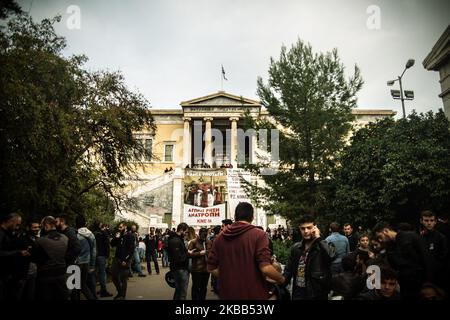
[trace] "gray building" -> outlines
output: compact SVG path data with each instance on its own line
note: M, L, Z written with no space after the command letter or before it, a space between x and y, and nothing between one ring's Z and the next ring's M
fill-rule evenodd
M449 25L433 47L431 51L423 61L423 66L428 70L439 71L440 76L441 92L439 95L443 100L444 110L446 115L450 120L450 25Z

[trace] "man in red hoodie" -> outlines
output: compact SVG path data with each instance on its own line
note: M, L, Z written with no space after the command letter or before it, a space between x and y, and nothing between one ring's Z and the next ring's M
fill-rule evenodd
M210 273L217 277L220 285L219 294L220 299L227 300L267 300L269 297L268 281L280 284L284 283L284 277L272 266L268 239L265 232L252 225L253 215L253 208L251 204L246 202L240 202L235 209L235 222L224 229L224 231L218 235L214 242L208 257L207 268Z

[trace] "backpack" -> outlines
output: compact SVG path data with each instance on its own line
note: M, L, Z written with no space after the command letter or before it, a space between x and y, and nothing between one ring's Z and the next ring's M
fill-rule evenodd
M166 234L163 238L162 243L162 248L163 248L167 249L168 247L168 240L169 236L167 235Z

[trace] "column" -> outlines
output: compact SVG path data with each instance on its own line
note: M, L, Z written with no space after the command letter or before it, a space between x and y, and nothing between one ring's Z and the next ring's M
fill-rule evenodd
M191 118L185 117L183 118L184 122L184 126L183 143L183 168L191 164L191 143L190 124Z
M206 117L208 118L204 118L205 122L205 142L204 159L205 163L211 166L212 168L212 139L211 122L214 118Z
M182 175L183 170L180 168L175 168L174 175L173 184L173 188L172 195L173 193L172 204L172 227L176 228L178 224L184 221L183 208L183 194L182 190L183 184L183 173Z
M231 158L230 160L233 167L233 168L237 168L237 142L238 144L237 137L237 121L240 119L237 117L232 117L228 119L231 121L231 152L230 156Z
M257 155L256 151L257 147L257 137L256 130L255 133L251 136L250 145L250 156L249 154L251 164L256 164L257 162Z

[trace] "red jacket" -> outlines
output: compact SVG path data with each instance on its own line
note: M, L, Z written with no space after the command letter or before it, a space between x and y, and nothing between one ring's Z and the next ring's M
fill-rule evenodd
M218 282L220 299L229 300L267 300L269 296L267 284L264 277L259 268L266 265L271 264L269 246L269 242L265 232L252 225L241 222L236 222L227 227L214 241L211 252L209 254L207 263L210 270L219 268L219 275Z

